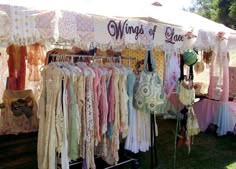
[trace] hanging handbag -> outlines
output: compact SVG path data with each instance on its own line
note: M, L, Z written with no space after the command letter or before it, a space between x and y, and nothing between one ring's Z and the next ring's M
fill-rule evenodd
M183 54L180 61L180 77L179 82L177 87L177 91L179 95L179 100L183 105L188 106L192 105L194 103L195 97L195 90L193 86L192 87L193 83L193 65L190 65L189 68L189 77L187 78L187 75L185 78L184 71L184 67L185 63L184 56ZM190 51L190 53L192 53L191 50L187 50L186 49L185 54L189 52L186 51ZM187 84L187 80L188 78L188 82Z
M195 90L196 89L192 88L185 87L189 85L187 83L186 85L183 79L179 84L178 88L179 87L178 91L179 89L178 93L179 91L179 100L183 105L187 106L192 105L194 104L195 96Z
M187 132L188 136L192 136L197 135L200 131L200 130L197 118L194 112L194 110L192 106L187 109L189 109L188 113L187 126Z
M197 54L194 50L188 49L183 53L183 58L184 64L189 65L187 66L191 66L194 65L198 60L198 55Z
M149 52L147 51L144 61L144 69L141 73L140 77L135 86L134 93L134 107L139 110L144 112L156 114L160 114L164 113L166 101L166 96L163 87L162 82L157 72L156 71L155 61L154 59L151 51ZM147 65L149 55L152 63L152 68L153 72L148 71Z

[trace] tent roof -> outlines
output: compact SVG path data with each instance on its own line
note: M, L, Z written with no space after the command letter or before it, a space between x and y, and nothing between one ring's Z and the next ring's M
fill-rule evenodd
M134 18L140 19L153 22L156 23L160 23L181 27L192 28L206 30L206 31L221 32L236 34L236 31L230 28L229 28L222 24L213 21L194 13L177 9L170 8L162 6L159 6L147 5L138 9L134 9L127 11L123 11L123 13L119 13L115 10L110 10L106 11L102 10L98 10L97 13L91 13L94 14L106 16L112 16Z
M160 22L173 25L184 27L188 27L206 30L209 31L221 31L231 33L236 33L236 31L227 27L222 24L213 21L203 17L194 13L189 12L176 9L172 9L161 6L155 6L149 5L151 6L146 7L142 10L145 15L151 17L157 21Z
M68 4L62 3L46 5L40 1L28 1L30 0L20 1L16 0L8 1L5 0L5 2L1 2L0 7L0 17L2 26L8 27L8 31L12 29L15 24L11 20L15 18L12 18L11 12L7 11L9 6L17 6L21 7L13 10L20 10L20 14L24 13L33 17L41 15L46 12L51 13L48 17L56 17L56 19L52 20L49 26L55 26L55 30L57 30L58 22L54 20L59 20L63 17L57 14L64 10L70 12L74 12L78 15L84 15L88 18L87 22L94 22L95 20L91 19L91 16L98 18L99 25L90 30L90 35L94 36L99 33L107 36L106 42L102 41L107 44L112 42L108 35L107 28L108 20L114 18L121 20L123 22L129 18L130 24L134 24L139 25L131 19L138 20L144 24L147 24L147 26L160 24L162 28L158 29L158 33L163 35L163 27L170 25L174 27L177 27L183 30L189 30L197 31L201 30L213 33L224 32L229 39L234 39L231 42L231 46L236 46L235 42L236 40L236 31L227 27L222 24L217 23L193 13L189 12L161 6L146 5L142 6L135 4L135 0L130 1L134 3L133 6L128 6L130 9L128 10L121 8L121 4L110 4L108 8L104 11L104 7L97 4L107 0L96 1L95 6L97 5L97 8L91 7L91 8L78 4L78 8L76 5L71 5L71 2L68 2ZM56 36L49 37L47 33L43 30L45 26L40 23L34 23L39 25L42 32L38 32L38 30L32 30L30 37L25 37L24 34L19 36L14 34L10 31L10 35L6 33L3 27L0 30L1 37L3 37L4 33L9 37L11 44L17 38L20 44L22 39L28 44L46 38L46 41L51 41L54 37L54 40L61 36L54 32ZM78 25L77 21L72 18L67 20L69 22L73 22L74 26ZM85 33L89 30L84 29L82 33ZM2 39L8 44L8 39ZM75 40L83 41L80 37ZM96 37L87 41L95 40L96 43ZM59 4L59 10L55 8ZM104 36L100 38L105 40ZM97 36L97 40L98 39L101 35ZM122 4L123 6L127 5L128 4ZM140 42L135 42L139 45ZM148 44L156 43L157 41ZM24 30L24 27L20 29ZM33 31L35 31L39 34L37 34ZM158 38L159 42L160 40L159 36Z
M225 26L224 25L210 20L194 13L189 12L177 9L161 6L147 5L151 4L152 0L147 0L143 2L142 1L130 0L129 3L125 0L121 0L115 4L109 3L105 5L100 4L109 2L107 0L95 1L90 1L89 3L85 0L83 0L79 3L72 0L68 2L62 1L55 3L57 4L51 3L46 3L46 0L38 1L26 0L22 1L14 0L8 1L10 0L4 0L0 4L5 4L19 6L23 6L27 8L32 9L39 10L37 9L46 10L54 10L59 9L73 11L80 13L98 15L110 17L122 17L137 18L149 21L168 24L171 25L183 27L188 27L206 30L209 31L221 31L231 33L236 33L236 31Z

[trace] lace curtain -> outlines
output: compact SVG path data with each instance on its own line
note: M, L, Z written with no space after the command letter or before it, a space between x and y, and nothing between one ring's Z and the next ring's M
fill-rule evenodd
M1 74L0 79L0 102L1 104L3 100L2 99L3 94L5 89L6 89L7 78L9 73L8 72L8 65L7 61L9 56L8 55L6 52L6 49L4 48L0 48L0 74Z
M226 40L217 39L217 45L215 49L212 63L210 69L210 82L209 89L208 94L209 92L209 98L212 99L224 101L228 101L229 95L229 73L228 69L229 63L229 55L227 51L227 47Z

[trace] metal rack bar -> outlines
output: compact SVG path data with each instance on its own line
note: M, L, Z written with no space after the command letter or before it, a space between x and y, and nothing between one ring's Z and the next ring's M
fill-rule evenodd
M122 64L122 60L128 60L128 65L130 68L131 60L136 60L136 58L135 57L125 56L106 56L90 55L85 55L69 54L50 54L48 59L47 58L47 63L51 62L49 60L50 60L49 58L51 57L51 61L53 62L57 62L70 61L71 63L75 63L74 58L80 58L78 59L85 58L92 58L93 61L97 59L110 59L115 60L113 59L118 59L118 62Z
M131 163L132 167L130 168L135 169L139 168L138 167L138 159L133 158L129 158L131 159L128 159L124 161L123 161L111 166L105 167L102 169L109 169L116 168L120 166L127 165ZM77 165L82 165L83 161L84 160L79 160L71 162L70 162L69 166L71 167L76 166L77 168ZM95 157L95 161L97 158L97 160L101 158L99 157ZM58 164L58 168L61 168L61 164Z
M107 58L126 59L133 60L137 59L135 57L131 57L117 56L106 56L90 55L84 55L68 54L52 54L49 56L54 57L75 57L79 58L78 57L82 58L86 58L101 59Z
M135 162L138 160L136 159L130 159L119 163L115 165L104 168L105 169L111 169L119 166L124 165L128 163Z

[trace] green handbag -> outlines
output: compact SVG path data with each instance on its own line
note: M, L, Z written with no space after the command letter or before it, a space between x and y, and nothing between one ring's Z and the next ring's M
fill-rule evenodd
M183 58L184 64L189 65L187 66L191 66L194 65L198 60L198 55L197 54L194 50L188 49L183 53Z

